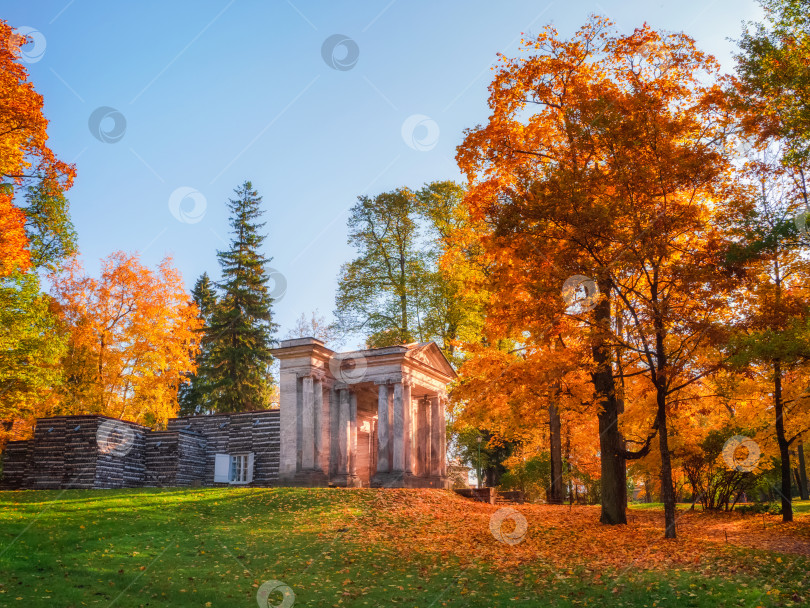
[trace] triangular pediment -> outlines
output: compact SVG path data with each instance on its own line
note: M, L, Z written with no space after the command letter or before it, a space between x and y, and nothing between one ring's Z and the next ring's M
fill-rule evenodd
M435 342L429 342L406 345L409 350L407 357L415 360L451 378L455 378L457 376L455 371Z

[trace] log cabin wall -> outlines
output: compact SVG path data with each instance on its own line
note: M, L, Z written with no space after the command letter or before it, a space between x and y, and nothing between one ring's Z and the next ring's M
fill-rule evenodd
M205 445L203 449L202 486L224 485L214 483L214 470L216 454L231 454L252 452L254 456L253 486L272 486L278 481L280 442L280 430L279 409L251 412L199 416L171 419L168 424L169 431L192 431L205 438ZM191 484L195 474L193 470L187 474L192 478ZM181 461L187 461L184 456Z
M62 487L64 475L65 455L65 418L53 418L45 420L43 424L37 424L34 433L29 452L29 461L26 473L26 487L33 489L58 489Z
M3 475L0 479L0 489L108 489L138 487L165 487L198 485L215 486L214 479L214 465L216 454L253 453L254 462L252 486L269 486L278 483L280 436L278 409L263 411L170 419L167 431L153 431L138 424L100 416L69 416L38 419L32 440L8 442L3 454Z
M149 434L145 440L144 456L146 472L144 483L144 487L159 487L172 486L176 484L179 452L178 447L178 440L179 432L167 431L157 431Z
M89 462L95 453L96 459L94 480L90 486L85 480L82 487L100 489L111 489L143 487L146 477L146 471L144 455L146 436L152 431L148 428L131 422L94 416L95 420L82 425L81 442L76 441L77 430L68 428L68 439L73 445L67 460L80 458L85 469L89 468ZM108 437L110 443L109 448L98 444L104 441L103 436ZM75 475L81 474L76 470Z
M185 431L178 431L176 474L174 486L182 486L203 485L205 480L204 476L206 459L207 440L202 436L196 433Z
M158 431L149 433L146 438L145 453L146 478L144 485L148 487L163 487L203 485L205 477L205 455L207 442L205 437L201 434L183 429L178 431Z
M6 444L2 457L2 471L3 475L0 481L0 489L10 490L28 487L26 483L26 470L28 465L30 440L24 440L20 441L11 441Z

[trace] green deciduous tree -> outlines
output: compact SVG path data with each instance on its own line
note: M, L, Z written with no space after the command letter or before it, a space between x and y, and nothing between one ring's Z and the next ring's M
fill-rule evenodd
M422 338L420 319L420 297L424 293L426 274L424 257L419 248L419 227L417 221L417 200L406 187L372 197L360 196L352 209L348 222L349 233L348 242L358 250L358 257L341 267L335 313L340 329L348 333L363 333L369 347L409 343Z
M26 272L18 271L0 279L0 424L0 446L16 421L31 420L42 411L41 406L50 392L61 384L63 377L59 362L66 349L67 337L60 327L51 296L40 291L40 272L57 272L65 260L76 253L76 234L68 214L68 203L62 192L41 181L27 187L24 198L25 202L20 208L24 215L24 226L30 263Z
M729 257L745 271L738 292L740 302L738 330L731 342L732 362L739 372L758 381L758 397L763 406L763 414L770 410L770 425L764 437L775 435L780 457L782 517L785 522L793 520L791 500L792 473L789 453L792 445L807 428L810 403L806 390L807 364L810 360L810 292L806 286L810 270L804 236L794 220L801 216L808 191L794 162L782 162L780 147L772 142L769 149L755 154L746 163L743 175L756 187L753 209L735 225L738 240Z
M452 181L441 181L427 184L416 193L426 237L424 247L427 270L424 314L421 322L425 335L439 344L452 364L460 365L464 355L458 348L460 342L478 342L483 324L483 305L486 291L479 288L482 276L481 248L476 244L463 241L463 235L468 234L473 222L463 201L466 190L462 185ZM470 289L473 284L479 287Z
M77 236L69 216L69 203L63 192L49 187L45 182L41 181L28 187L25 194L25 204L21 206L25 216L25 226L32 266L37 270L56 272L63 261L77 253Z
M442 260L458 227L469 221L462 203L464 187L451 181L430 183L417 191L403 188L371 197L359 197L349 219L349 242L358 250L358 256L341 268L335 311L339 328L345 333L362 333L370 347L414 342L436 341L452 362L458 362L457 341L462 337L471 339L481 325L480 301L467 296L462 288L470 256L457 247L449 264L443 264Z
M766 23L749 24L739 42L741 53L737 56L738 72L743 85L742 98L751 111L750 122L758 127L761 134L778 137L788 143L784 161L794 166L805 165L810 161L810 53L810 0L759 0L765 11Z
M0 279L0 445L4 444L7 435L15 421L34 418L38 407L54 387L61 383L62 372L59 362L66 349L65 335L59 331L57 317L54 313L50 296L41 293L37 275L32 272L24 273L16 272Z

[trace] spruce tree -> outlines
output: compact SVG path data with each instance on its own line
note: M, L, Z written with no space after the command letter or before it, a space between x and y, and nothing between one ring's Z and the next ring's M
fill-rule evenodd
M210 279L207 273L203 273L197 280L191 293L194 301L199 311L199 317L204 327L200 330L198 340L199 350L196 356L197 372L189 375L179 388L178 399L180 406L180 415L185 416L211 413L213 410L211 380L208 373L210 366L210 350L211 344L207 337L206 328L210 325L213 312L217 304L216 286Z
M210 321L206 328L206 342L209 350L203 371L211 381L211 399L214 410L218 412L234 412L268 408L273 381L269 368L273 360L271 350L275 343L273 335L277 328L272 318L272 299L268 290L268 277L266 266L270 259L264 257L260 250L266 235L259 233L265 224L259 221L262 215L261 197L248 181L234 191L237 197L228 201L232 237L229 250L217 252L223 278L218 284L221 296L213 310Z

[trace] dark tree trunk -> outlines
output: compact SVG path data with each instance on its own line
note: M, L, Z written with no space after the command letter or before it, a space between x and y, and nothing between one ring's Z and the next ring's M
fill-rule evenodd
M572 468L570 454L570 431L567 427L566 434L566 446L565 450L566 458L566 470L568 474L567 491L570 505L574 503L574 491L572 479Z
M405 255L401 253L399 261L401 288L400 301L401 331L400 340L404 343L411 342L411 337L409 332L408 321L407 283L406 262Z
M781 364L779 360L775 360L773 364L774 374L774 404L776 419L775 426L781 461L781 501L783 522L793 522L793 515L791 498L792 492L791 469L789 451L790 442L786 438L783 419L784 411L782 399Z
M628 497L627 470L626 459L623 454L620 454L619 459L619 471L621 479L623 495L622 501L624 510L626 510L628 505ZM626 442L621 434L619 434L620 440L623 450L626 450Z
M561 422L559 412L554 403L548 407L549 415L550 448L551 480L548 497L548 502L552 504L562 504L563 500L562 457Z
M596 369L592 374L592 380L601 408L598 416L600 440L601 480L601 522L608 525L626 524L625 498L626 494L626 471L624 467L624 459L621 455L624 449L624 442L618 427L618 417L619 403L616 393L612 365L611 349L605 337L609 332L611 317L609 294L611 285L608 279L599 278L600 299L593 311L597 334L592 349Z
M653 381L656 388L657 414L657 419L661 460L661 497L664 504L665 522L665 538L676 538L675 521L675 500L672 471L671 456L668 445L668 434L666 404L667 400L668 370L668 362L665 344L666 332L663 319L663 312L661 308L665 304L658 301L657 281L651 291L651 299L654 304L655 352L656 357Z
M662 485L661 492L662 502L664 503L665 521L665 538L676 538L675 525L675 500L673 488L672 476L671 457L668 446L668 434L666 414L666 397L663 391L660 391L658 397L658 409L659 441L662 465L661 476L661 481Z
M809 497L805 458L803 447L803 442L801 437L799 437L797 445L798 463L799 485L800 496L802 500L808 500L810 497Z

